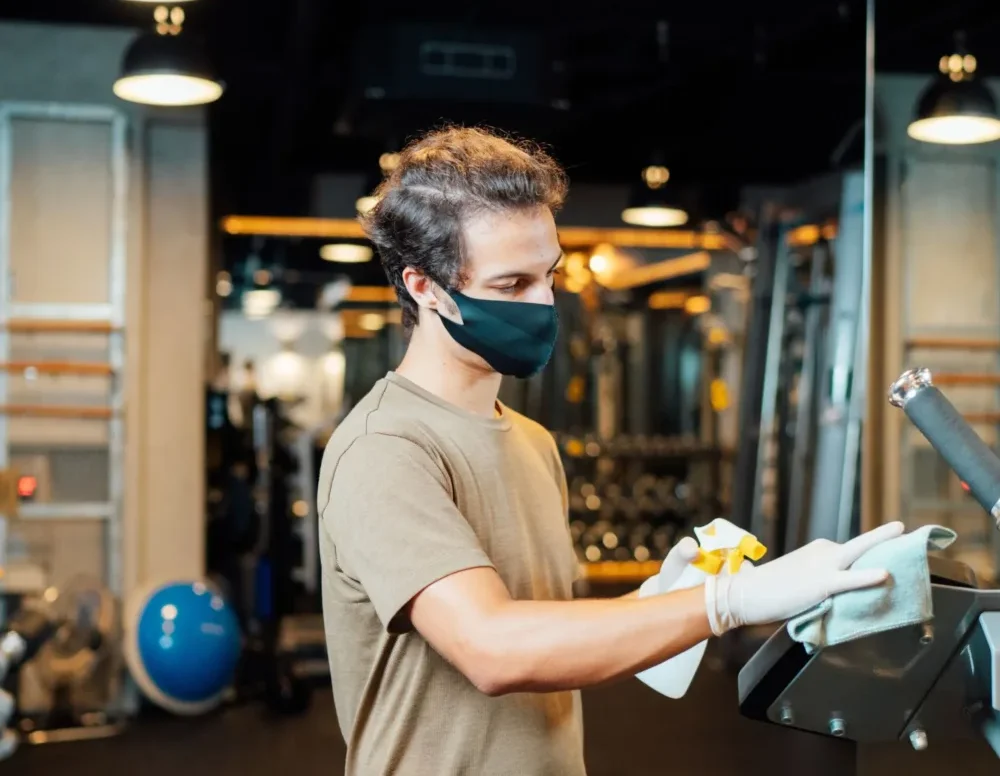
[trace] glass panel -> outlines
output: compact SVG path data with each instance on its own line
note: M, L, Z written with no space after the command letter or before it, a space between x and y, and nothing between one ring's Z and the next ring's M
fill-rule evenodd
M111 129L109 124L54 120L16 119L12 121L11 233L10 238L14 301L18 303L103 303L108 301L112 183L111 170Z

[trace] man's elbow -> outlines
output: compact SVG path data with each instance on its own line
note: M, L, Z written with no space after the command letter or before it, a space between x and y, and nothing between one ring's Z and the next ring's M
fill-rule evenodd
M490 697L497 697L516 692L523 692L530 683L529 678L524 670L524 662L513 648L487 636L469 638L463 645L462 657L458 667L470 682L482 693Z
M468 677L478 691L487 696L495 698L509 694L516 691L514 685L495 672L483 670L474 673Z

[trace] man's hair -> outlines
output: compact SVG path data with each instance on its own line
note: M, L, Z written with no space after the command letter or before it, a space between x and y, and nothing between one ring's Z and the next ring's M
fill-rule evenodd
M448 291L461 287L465 279L463 271L465 263L461 235L464 221L481 213L547 207L554 213L562 206L568 188L566 173L549 155L533 144L503 137L492 131L476 128L451 127L432 131L404 147L398 164L376 191L377 204L361 219L365 232L378 251L387 278L394 287L402 310L402 324L408 333L417 322L418 306L406 289L402 274L406 267L413 267Z

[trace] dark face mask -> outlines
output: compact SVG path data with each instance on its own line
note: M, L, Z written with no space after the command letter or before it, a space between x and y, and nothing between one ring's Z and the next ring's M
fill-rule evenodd
M554 305L509 301L486 300L469 297L457 292L450 292L450 296L460 311L463 323L458 325L444 316L440 318L446 330L457 343L481 357L495 370L501 374L521 378L529 377L539 372L548 363L554 348L558 331L558 317Z

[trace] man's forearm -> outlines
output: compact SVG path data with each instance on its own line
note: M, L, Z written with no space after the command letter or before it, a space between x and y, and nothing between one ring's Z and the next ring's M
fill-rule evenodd
M492 694L515 692L543 692L582 688L633 675L680 653L709 637L711 633L706 612L703 587L697 587L662 595L640 598L593 599L567 602L511 601L484 621L476 640L494 654L483 656L493 664L487 689Z

